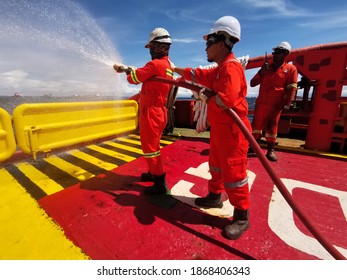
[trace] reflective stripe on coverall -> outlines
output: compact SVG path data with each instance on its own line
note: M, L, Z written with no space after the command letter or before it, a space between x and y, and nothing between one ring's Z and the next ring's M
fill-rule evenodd
M241 64L235 58L232 52L221 65L215 68L207 69L198 69L193 70L189 68L185 68L184 78L188 80L192 80L207 87L212 89L217 95L209 99L208 106L208 120L211 126L210 137L210 142L209 165L212 178L209 180L208 185L209 192L219 194L225 191L228 195L231 205L241 210L247 210L250 206L250 197L246 170L247 166L247 158L248 142L236 123L224 112L223 108L232 108L238 115L251 132L251 126L247 116L248 110L248 104L246 100L247 86L245 75Z
M164 173L162 160L160 152L160 141L162 134L167 122L167 110L165 106L170 88L170 85L158 82L151 81L147 81L150 77L155 76L166 78L173 78L173 73L171 69L168 56L162 58L152 60L143 67L132 71L127 77L128 83L135 84L143 83L141 88L139 104L140 122L140 138L142 150L151 174L159 176Z
M277 138L278 129L278 125L280 118L282 109L285 104L289 106L293 96L288 96L290 92L293 88L297 89L297 80L298 78L296 66L284 62L277 70L276 72L267 71L261 77L258 72L253 79L256 85L260 83L259 94L256 100L252 125L253 135L256 140L260 140L264 128L265 132L265 138L270 143L275 143Z

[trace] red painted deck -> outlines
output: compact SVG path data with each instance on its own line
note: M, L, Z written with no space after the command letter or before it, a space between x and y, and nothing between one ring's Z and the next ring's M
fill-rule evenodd
M276 189L273 183L257 158L250 158L248 168L251 181L251 196L252 202L250 214L251 227L239 240L231 241L222 237L221 231L228 222L228 218L208 214L187 204L193 200L194 195L206 195L207 175L206 163L208 158L209 145L206 138L185 138L163 148L162 153L164 159L168 185L171 189L172 195L156 196L145 196L142 189L151 183L141 183L139 175L147 169L143 156L111 171L72 186L52 195L40 199L39 203L44 209L63 229L66 235L92 259L153 260L216 259L308 260L321 259L333 259L328 252L316 241L293 213ZM272 164L277 174L291 191L295 200L305 211L308 216L343 255L347 257L347 201L346 197L347 189L346 177L347 171L347 162L343 161L278 151L279 161Z

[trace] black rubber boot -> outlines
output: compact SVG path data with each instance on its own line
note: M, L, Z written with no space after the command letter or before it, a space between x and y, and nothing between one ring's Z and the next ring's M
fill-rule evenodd
M221 194L217 194L209 192L209 193L206 197L198 198L195 199L195 204L203 208L221 208L223 207L223 203L221 199Z
M235 240L239 238L240 238L244 231L246 231L250 226L249 220L248 217L248 210L242 210L234 208L234 211L232 223L224 228L224 236L228 239Z
M249 146L247 153L247 157L256 157L257 155L251 146L250 148Z
M250 145L249 146L247 154L247 157L257 157L256 153ZM260 143L261 139L255 139L258 144L260 145Z
M257 156L255 152L252 147L249 147L248 151L247 152L247 157L250 157L248 158L252 157L256 157Z
M275 143L268 143L267 151L266 156L270 162L271 161L276 162L278 160L276 155L274 151L275 149Z
M167 190L166 177L166 173L162 174L164 175L159 176L153 175L154 177L154 182L153 186L147 187L144 189L144 193L148 195L162 194L166 194L168 189Z
M141 176L141 181L146 182L154 182L154 175L149 172L151 171L146 172L148 173L142 173Z

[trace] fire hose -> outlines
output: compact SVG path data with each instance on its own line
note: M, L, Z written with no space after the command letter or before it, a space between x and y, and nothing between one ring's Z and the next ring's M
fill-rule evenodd
M284 184L281 180L277 175L272 167L269 162L263 154L261 149L251 133L247 128L234 110L230 108L223 110L227 115L233 119L247 139L250 145L253 149L267 172L270 177L282 195L289 205L293 210L298 217L317 240L336 260L346 260L346 258L323 236L294 201L290 193L287 189ZM168 79L159 77L151 77L150 80L169 84L177 86L186 88L198 92L205 87L191 83L181 80ZM210 97L216 94L209 89L205 89L204 94L209 97Z

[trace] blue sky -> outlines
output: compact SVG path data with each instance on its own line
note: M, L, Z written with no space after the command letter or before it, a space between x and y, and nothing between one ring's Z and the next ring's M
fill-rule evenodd
M150 31L156 27L164 27L169 31L174 41L170 53L173 61L177 64L184 65L193 65L206 64L205 44L202 37L210 28L215 20L224 15L231 15L237 17L241 24L242 31L240 43L236 45L234 50L236 54L255 56L262 55L265 51L270 52L272 47L281 41L285 40L291 42L293 48L297 48L317 44L347 40L347 1L317 1L253 0L196 1L179 0L173 1L155 1L151 0L145 1L80 0L79 2L86 8L105 30L116 46L125 62L139 66L148 60L148 50L143 48Z
M318 44L347 41L347 0L318 1L308 0L304 1L288 0L228 0L220 1L202 0L198 1L177 0L173 1L135 0L74 0L72 6L69 0L56 1L0 0L0 95L18 91L37 94L47 91L53 92L59 87L61 94L67 94L75 87L75 92L83 91L83 86L94 92L109 94L116 92L120 94L139 91L139 87L129 87L122 77L116 76L108 64L118 61L141 68L150 58L148 51L144 46L151 31L156 27L164 27L170 32L173 42L170 53L171 60L178 66L193 66L206 65L205 44L202 37L211 27L214 21L225 15L235 16L241 23L241 41L233 47L236 56L248 55L252 57L262 55L266 52L270 53L272 48L281 41L289 41L294 49ZM85 62L87 56L90 60L94 53L103 57L106 52L112 53L99 65ZM61 45L66 50L75 45L75 53L58 51L49 53L49 49ZM8 50L14 50L25 58L26 63L10 54ZM248 80L252 77L256 70L246 70ZM84 42L79 44L62 42L62 39ZM257 88L249 89L249 96L256 95ZM18 23L16 33L8 26ZM80 56L83 51L85 56L82 62ZM91 34L86 34L84 30L92 30ZM71 36L80 33L77 39ZM71 31L71 35L62 34ZM55 39L50 39L54 33Z

